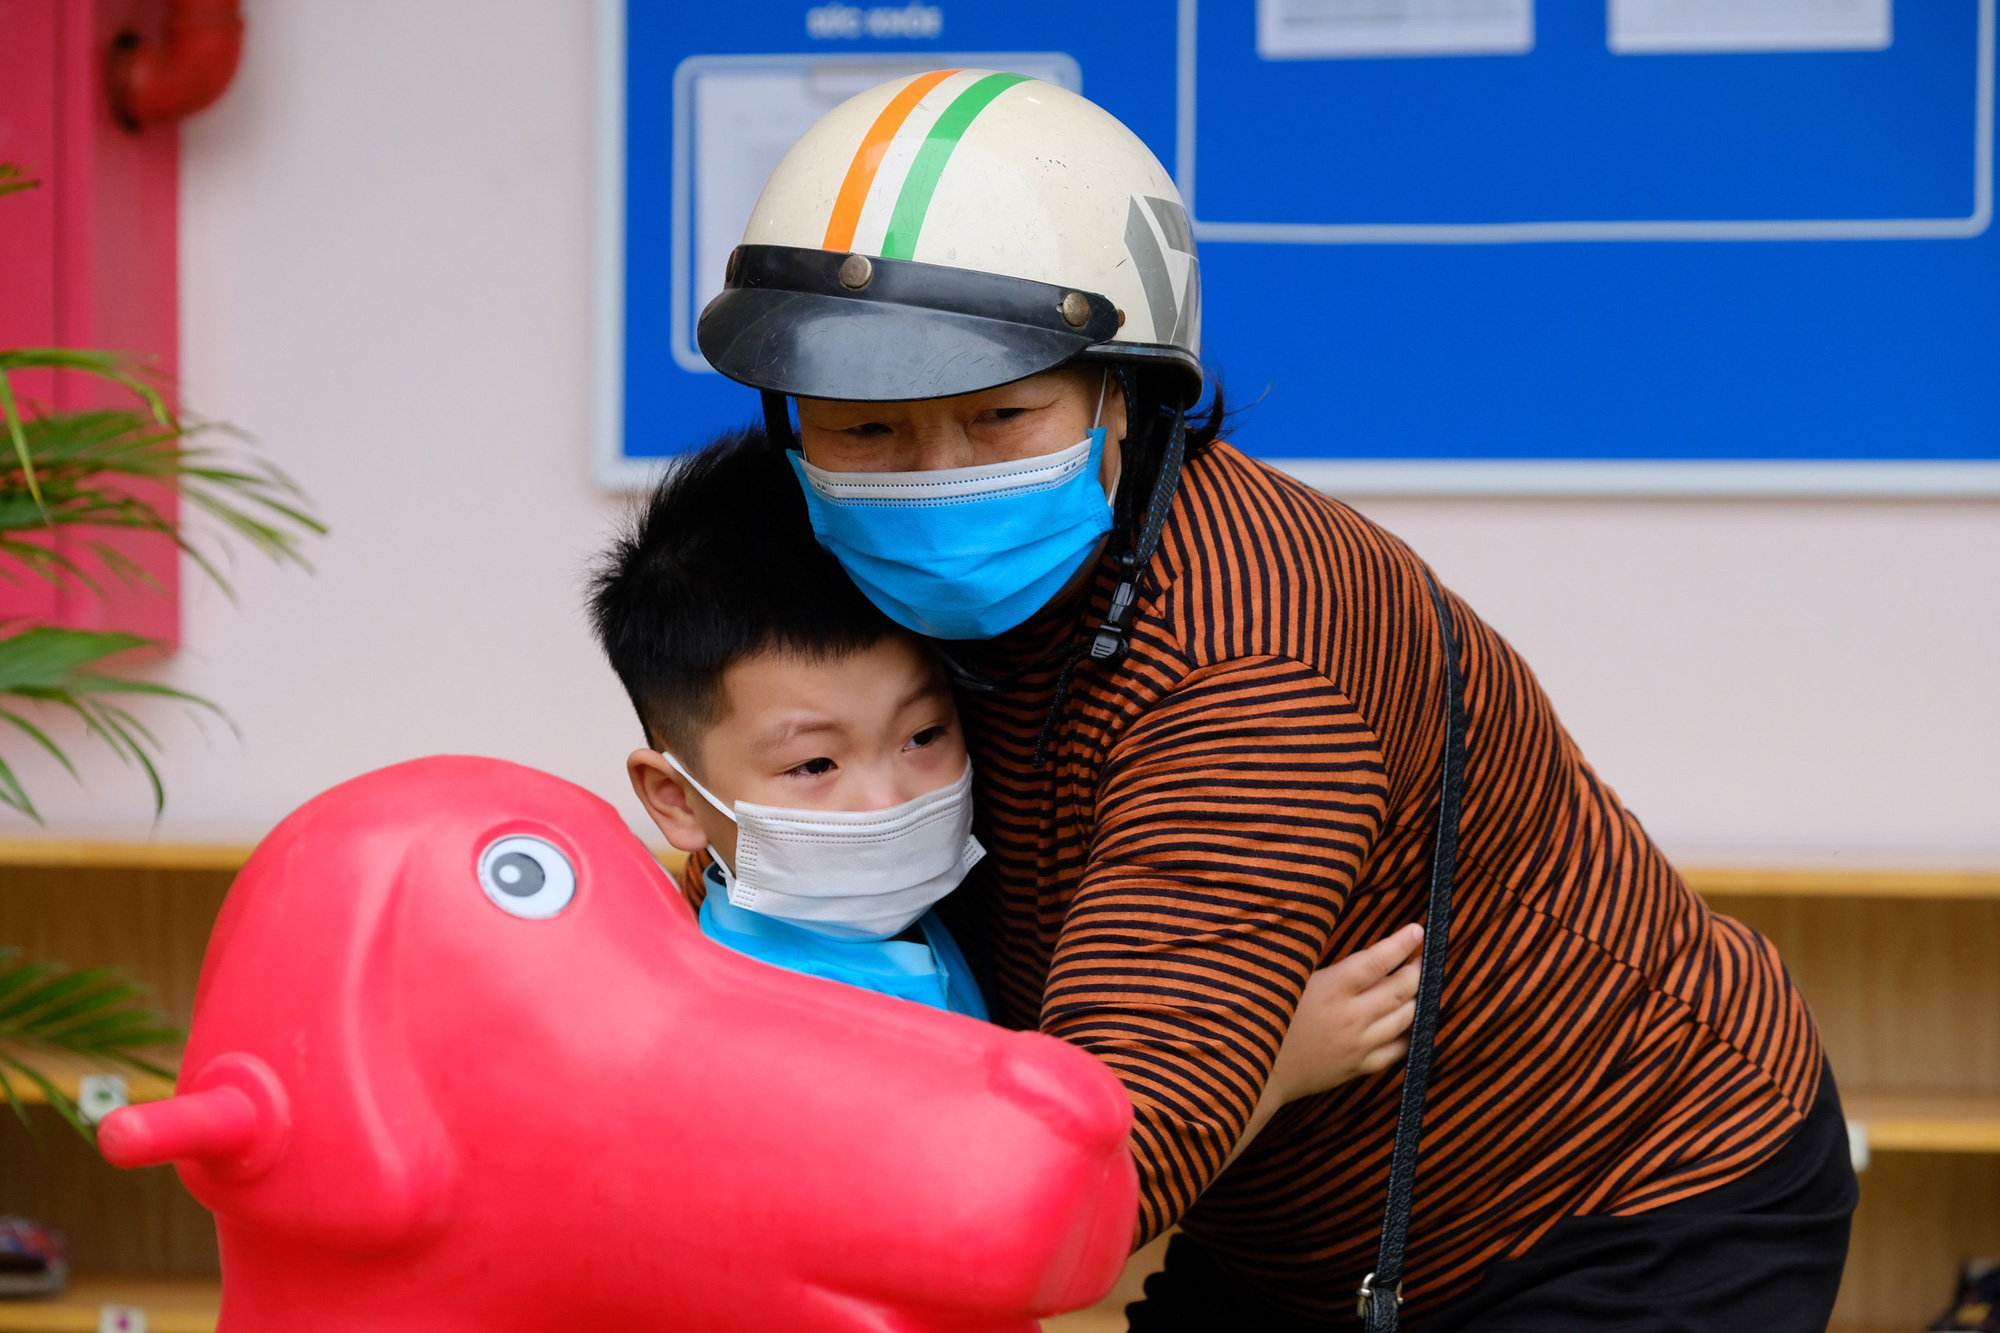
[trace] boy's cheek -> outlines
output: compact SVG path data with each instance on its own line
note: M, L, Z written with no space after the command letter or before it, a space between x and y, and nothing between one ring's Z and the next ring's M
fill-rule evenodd
M704 819L703 824L709 835L711 849L720 855L725 863L733 870L736 864L736 827L727 820L710 820ZM717 823L721 823L721 828L713 827Z

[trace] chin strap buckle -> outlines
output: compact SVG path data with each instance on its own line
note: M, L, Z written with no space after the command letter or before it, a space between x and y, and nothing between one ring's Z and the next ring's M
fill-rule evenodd
M1096 630L1088 655L1095 662L1113 661L1123 656L1128 647L1125 621L1134 606L1137 596L1136 580L1128 578L1120 582L1114 591L1109 608Z

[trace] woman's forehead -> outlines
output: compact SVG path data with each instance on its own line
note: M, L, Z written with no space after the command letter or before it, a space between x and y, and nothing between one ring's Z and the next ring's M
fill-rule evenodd
M1098 370L1079 368L1061 368L967 394L932 399L893 401L862 401L802 398L798 400L801 416L879 417L908 414L914 411L946 412L1020 400L1051 402L1067 396L1093 392L1102 376Z

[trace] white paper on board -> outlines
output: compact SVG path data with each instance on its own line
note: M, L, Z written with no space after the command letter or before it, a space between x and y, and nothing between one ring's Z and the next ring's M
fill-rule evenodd
M1892 36L1892 0L1608 0L1607 38L1610 49L1618 54L1878 50L1889 48Z
M1522 54L1534 49L1533 0L1257 0L1257 51L1265 60L1447 55Z

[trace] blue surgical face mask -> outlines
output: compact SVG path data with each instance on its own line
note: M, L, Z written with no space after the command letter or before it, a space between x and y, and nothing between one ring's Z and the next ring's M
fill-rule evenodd
M833 553L866 596L890 618L921 635L955 640L991 638L1015 627L1046 605L1089 560L1112 525L1112 511L1100 480L1106 429L1094 426L1084 441L1056 453L1005 463L917 472L847 473L824 471L792 453L817 538Z

